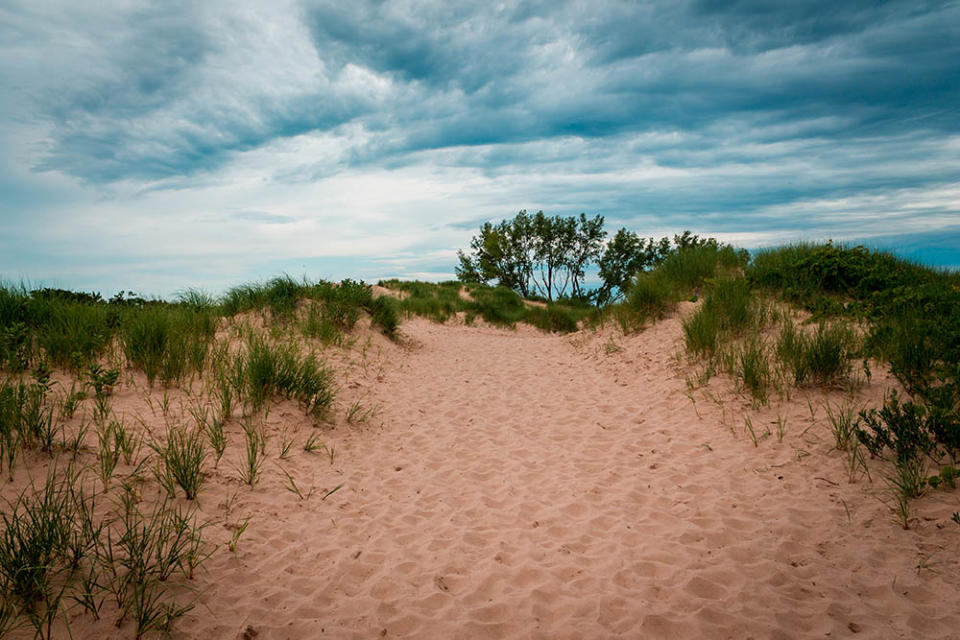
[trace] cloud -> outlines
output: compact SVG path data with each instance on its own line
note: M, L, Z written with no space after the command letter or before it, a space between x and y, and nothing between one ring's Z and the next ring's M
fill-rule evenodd
M863 237L897 229L921 234L959 214L960 131L960 5L949 2L776 2L772 0L712 1L488 2L283 0L269 5L218 0L207 3L118 1L94 4L11 2L0 8L0 99L0 219L10 231L0 243L2 272L60 273L66 265L118 260L130 274L203 263L222 272L210 282L278 266L278 254L299 266L354 257L358 264L415 253L435 256L427 266L390 263L414 273L440 273L439 259L465 244L480 220L508 217L521 208L558 213L597 213L646 233L670 233L686 228L757 242L806 234Z

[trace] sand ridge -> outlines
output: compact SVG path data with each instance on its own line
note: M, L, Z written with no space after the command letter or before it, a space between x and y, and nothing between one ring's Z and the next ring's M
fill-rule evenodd
M517 331L446 325L413 318L402 327L414 349L389 360L369 397L382 409L375 423L328 436L338 447L337 478L319 478L324 487L340 481L344 487L326 500L245 500L256 512L238 560L221 553L210 566L204 604L179 625L189 637L334 638L406 637L427 638L725 638L868 637L891 638L955 638L960 622L956 552L959 532L942 525L957 506L956 494L943 494L924 502L925 518L914 531L899 530L865 483L847 484L839 457L830 458L824 425L799 433L817 420L798 397L788 407L788 437L767 437L757 446L725 424L750 407L734 398L724 407L690 395L678 357L679 321L668 319L635 336L554 336L521 326ZM917 571L918 556L933 544L937 571ZM771 416L758 412L757 424Z
M863 638L960 638L960 528L949 519L960 507L960 492L938 491L916 502L911 531L892 523L878 463L872 464L873 481L848 482L843 455L833 449L824 403L856 402L876 406L894 380L878 372L855 395L804 389L757 409L721 377L700 386L698 368L682 355L680 316L674 316L627 336L610 326L560 337L525 326L510 330L407 318L400 346L380 336L362 337L345 350L327 352L340 382L336 424L316 427L292 401L277 402L267 415L268 457L262 480L252 490L235 479L242 455L241 420L226 425L232 446L202 488L197 502L209 541L220 545L190 584L198 606L176 623L175 637L196 638ZM192 395L146 387L141 374L128 371L112 402L120 418L162 434L171 425L188 421ZM77 612L70 623L74 638L129 638L132 629L113 627L109 602L99 623ZM354 401L364 406L365 417L348 425L342 416ZM250 521L233 554L226 547L235 526ZM310 455L301 446L313 434L327 447ZM296 439L291 455L281 461L277 449L286 437ZM759 437L755 446L744 430L749 417ZM288 489L292 477L305 498ZM786 424L782 438L777 435L777 419Z

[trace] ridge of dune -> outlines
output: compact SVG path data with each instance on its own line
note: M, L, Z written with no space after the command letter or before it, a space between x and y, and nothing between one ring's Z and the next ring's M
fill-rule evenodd
M177 623L175 635L190 638L798 638L803 637L960 638L960 528L949 519L960 506L960 492L936 492L915 503L915 525L908 531L893 524L880 477L849 483L841 453L834 451L824 402L877 405L894 379L878 372L851 397L839 391L796 390L790 398L756 409L720 377L698 387L696 368L682 356L681 312L628 336L610 328L561 336L521 325L515 330L408 318L400 346L375 335L328 354L342 384L339 402L363 404L363 420L317 428L290 401L275 404L265 421L271 436L265 477L252 490L232 478L242 461L236 443L206 481L197 502L212 541L220 544L191 584L198 605ZM168 392L146 389L132 373L115 399L115 410L160 430L178 419L158 409ZM70 631L75 638L127 638L131 631L76 614ZM301 450L308 434L318 435L326 448L314 455ZM234 527L249 520L234 554L226 549ZM280 461L276 447L287 438L296 438L295 453ZM744 430L747 417L760 437L755 446ZM240 424L230 424L232 442L240 443ZM174 394L183 414L191 396ZM287 478L295 478L303 499L290 490Z
M335 474L344 487L325 502L246 499L258 511L238 562L221 554L209 569L212 588L181 626L191 637L225 637L255 632L257 637L566 638L645 637L777 638L816 637L948 638L960 629L956 546L960 532L943 525L958 505L955 492L921 501L919 526L908 532L896 527L876 495L879 483L847 483L839 456L831 456L825 414L809 416L815 394L757 412L728 392L724 406L689 393L678 357L679 321L670 318L632 337L592 334L558 337L521 326L517 331L446 325L411 318L402 329L416 348L387 362L371 396L381 410L375 424L328 435L339 451ZM744 411L761 425L781 411L789 426L782 442L770 435L755 447L741 432ZM917 571L918 559L933 551L938 571ZM876 380L861 393L882 395L884 380Z

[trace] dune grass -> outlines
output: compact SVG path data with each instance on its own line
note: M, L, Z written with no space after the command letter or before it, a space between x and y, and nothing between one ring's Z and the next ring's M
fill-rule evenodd
M440 323L445 323L459 313L463 313L466 323L472 323L477 317L497 327L515 328L518 323L525 323L547 332L568 333L579 330L581 322L591 320L597 316L597 310L590 304L568 299L551 302L523 298L510 288L471 284L462 295L463 284L457 281L434 283L415 281L385 280L378 284L401 293L399 299L389 298L391 304L404 316L421 316Z

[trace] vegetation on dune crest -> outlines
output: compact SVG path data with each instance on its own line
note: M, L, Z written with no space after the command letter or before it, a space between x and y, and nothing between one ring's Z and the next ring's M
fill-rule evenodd
M169 633L177 620L196 602L186 581L217 548L206 540L197 512L213 476L231 445L240 466L237 476L252 490L267 473L267 416L273 402L290 398L317 422L329 418L337 392L333 371L317 354L331 344L351 346L357 338L348 336L362 319L391 338L398 338L399 311L390 298L374 298L371 287L361 282L298 282L286 276L233 288L219 300L197 291L185 291L172 303L121 293L106 301L98 294L0 285L0 472L23 485L0 519L0 637L25 625L39 638L66 636L77 610L97 620L105 616L135 638ZM139 389L154 416L162 416L161 428L111 407L114 392ZM371 416L355 402L344 418L352 425ZM294 435L283 431L279 460L292 456ZM236 554L238 539L250 518L229 525L235 534L227 547ZM239 420L246 438L229 437ZM292 487L301 481L281 467ZM147 384L140 387L133 371L142 372ZM313 491L297 493L302 501ZM43 480L41 464L49 469Z
M487 305L481 314L451 296L431 296L415 293L404 303L407 313L422 313L441 321L462 309L507 327L522 319L552 331L573 329L567 309L547 309L528 314L501 289L512 289L520 297L551 300L573 283L571 301L593 303L598 309L587 317L599 323L612 318L627 332L669 313L682 300L702 300L698 307L682 323L687 351L708 362L707 371L725 371L757 402L765 404L771 390L783 391L790 386L847 387L855 381L858 361L869 378L869 360L885 361L909 394L905 399L892 393L880 409L864 409L848 431L856 436L846 440L853 470L864 465L861 446L875 456L892 456L898 469L894 488L903 486L923 472L922 460L941 465L946 460L956 465L960 450L960 274L932 269L859 246L805 243L761 251L751 257L744 251L688 233L655 241L622 228L607 243L602 219L548 217L521 211L514 219L482 225L466 253L459 253L458 278L472 287L496 283L501 290L474 290L474 297ZM582 284L585 265L595 262L602 284L589 293ZM798 324L786 304L811 313L810 320ZM897 490L897 496L908 501L917 492Z

